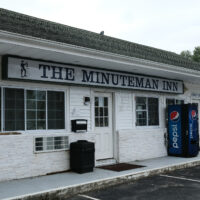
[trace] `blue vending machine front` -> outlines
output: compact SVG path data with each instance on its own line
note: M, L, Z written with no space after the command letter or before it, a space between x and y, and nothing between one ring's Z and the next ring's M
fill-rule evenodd
M168 108L168 154L171 155L178 156L182 156L183 152L182 143L182 131L181 122L182 112L181 105L169 105Z
M198 121L198 110L197 106L193 104L189 104L188 107L188 139L188 156L196 156L198 154L199 150L199 138Z

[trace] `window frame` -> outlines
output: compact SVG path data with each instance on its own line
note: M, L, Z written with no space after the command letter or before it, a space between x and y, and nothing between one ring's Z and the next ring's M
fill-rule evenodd
M175 100L175 105L179 105L181 104L176 104L176 101L183 101L185 104L185 99L183 98L176 98L168 96L166 97L165 98L165 109L167 105L167 99L171 100Z
M68 90L67 88L58 88L60 89L49 87L28 87L9 85L10 86L4 85L2 85L0 86L1 90L1 129L0 131L3 132L20 132L25 133L23 132L30 133L34 133L38 132L40 133L45 132L46 134L47 130L49 132L54 132L61 133L69 129L67 121L68 117L67 113L68 107L67 100L68 100L67 96ZM64 92L64 129L48 129L48 103L47 96L46 97L46 119L45 117L46 123L46 128L44 129L40 129L28 130L27 127L27 104L26 91L28 90L45 91L47 95L47 92L50 91L60 92ZM5 108L4 110L5 105L5 101L4 90L6 88L19 89L23 89L24 91L24 124L25 122L24 128L25 126L24 130L17 130L9 131L5 130Z
M150 96L142 95L138 95L140 94L134 96L135 103L134 101L135 105L135 127L139 129L144 128L159 128L160 126L160 97L158 96L148 95ZM146 117L147 123L148 124L143 126L141 125L137 125L137 111L141 111L136 109L137 107L136 98L140 97L138 98L142 97L140 98L146 98L146 111L147 119ZM149 98L153 98L158 99L158 116L159 114L158 119L158 125L148 125L149 123L149 116L148 101ZM140 110L143 111L145 110Z
M34 146L33 151L35 154L42 153L54 152L61 151L66 151L70 149L70 142L69 138L70 139L68 135L57 135L53 134L55 135L49 135L35 136L34 139ZM64 140L61 141L65 141L64 137L65 139L66 137L66 145L65 143L63 144L67 146L66 147L57 149L55 147L55 139L56 137L60 137ZM39 139L37 138L42 138L42 148L44 149L40 150L36 150L36 139ZM47 149L48 143L47 145L48 141L47 143L47 138L53 138L53 148L51 149Z
M13 132L13 131L15 132L16 130L5 130L6 124L5 125L6 119L5 121L6 117L6 108L5 104L6 98L4 97L6 97L5 93L5 89L14 89L23 90L23 97L25 97L24 88L7 87L6 87L1 87L2 92L3 91L2 95L3 93L3 96L1 96L3 107L2 111L3 113L3 118L1 119L2 121L2 125L1 130L4 132ZM24 122L23 127L24 125L24 130L18 130L20 131L24 131L25 129L25 108L24 110L25 106L25 101L23 102L24 106L23 104L24 108L23 107L24 115Z
M110 116L109 103L110 100L108 96L96 96L98 95L94 96L94 127L97 128L109 128L110 124L109 125L110 121L109 123ZM106 99L107 97L107 105L106 105L107 106L103 105L102 110L103 108L103 114L101 117L100 113L101 113L100 111L101 107L99 106L100 105L96 106L96 98L98 98L98 103L99 105L99 98L103 98L103 101L105 105L105 97ZM99 119L99 126L96 125L96 119ZM101 118L102 118L103 122L103 126L101 126L100 119ZM106 116L104 115L105 111L106 108L107 110L107 114ZM96 117L96 109L98 109L98 114ZM105 120L107 117L107 123L106 125Z
M47 129L48 127L48 123L47 112L48 114L47 107L48 103L47 96L47 91L49 90L41 90L43 89L39 90L41 89L36 90L32 89L24 89L25 103L25 114L26 112L25 119L25 131L32 131L45 130L49 130ZM27 107L27 91L40 91L45 92L45 129L37 129L37 120L38 122L37 113L38 111L37 106L37 102L36 105L36 111L35 109L36 115L36 119L35 117L36 123L36 129L27 129L27 110L28 112ZM36 103L38 100L39 99L36 99ZM30 109L29 110L30 112Z

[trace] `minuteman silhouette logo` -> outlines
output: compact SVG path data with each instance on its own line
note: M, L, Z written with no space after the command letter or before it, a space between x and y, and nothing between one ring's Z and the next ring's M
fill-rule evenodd
M196 110L192 110L191 113L191 118L194 120L198 119L197 118L197 114Z
M174 122L177 122L179 119L179 113L176 111L172 111L170 114L170 120Z

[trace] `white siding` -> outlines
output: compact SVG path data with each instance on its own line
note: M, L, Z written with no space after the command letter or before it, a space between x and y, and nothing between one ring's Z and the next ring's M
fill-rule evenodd
M88 121L88 131L92 130L91 129L91 113L90 108L91 110L91 104L87 105L84 105L84 97L90 97L90 93L91 93L89 88L79 87L71 87L70 90L70 120L75 119L87 119Z
M171 95L161 94L138 92L130 91L112 90L114 97L115 117L114 130L115 158L120 162L126 162L158 157L167 155L166 148L164 142L164 133L166 132L165 125L165 99ZM69 151L62 151L36 154L33 152L34 144L34 136L39 136L45 134L55 134L59 136L62 135L69 135L70 142L81 140L86 140L95 142L96 138L95 132L92 129L92 123L91 123L93 111L92 112L93 96L93 88L79 87L75 87L71 86L68 91L67 96L68 99L67 104L67 120L69 125L72 119L88 119L88 133L71 133L69 126L66 130L52 133L48 131L41 133L38 130L38 134L34 133L23 133L22 135L10 136L0 136L0 181L14 179L43 175L54 172L64 171L69 169L70 158L69 157ZM141 95L149 95L159 97L160 101L160 127L135 127L135 100L134 96L138 94ZM177 95L174 97L185 99L187 103L191 102L191 94L194 93L199 94L199 100L200 98L200 88L196 85L186 84L187 90L184 95ZM17 85L19 86L24 84L19 82L3 81L2 84ZM87 96L91 98L91 103L88 105L84 105L84 97ZM30 86L46 87L49 85L41 84L29 83ZM62 88L67 90L68 87L62 86Z
M119 130L125 129L129 129L133 128L133 97L132 93L128 92L116 92L115 96L116 102L115 106L116 112L116 129Z
M2 56L0 56L0 81L2 78L2 62L1 64L2 60Z

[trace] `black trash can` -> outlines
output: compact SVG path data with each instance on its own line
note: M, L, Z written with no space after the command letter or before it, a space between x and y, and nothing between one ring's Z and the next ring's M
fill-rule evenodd
M79 140L79 141L71 143L70 146L70 166L71 170L77 172L77 173L81 173L92 172L94 167L94 154L95 152L94 143L86 141L87 140Z

